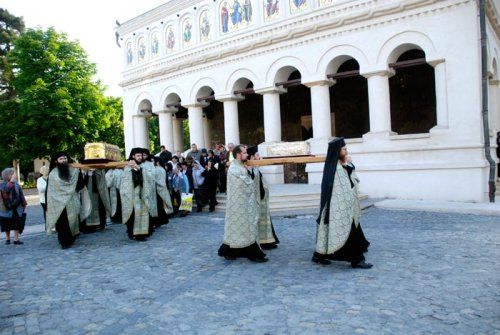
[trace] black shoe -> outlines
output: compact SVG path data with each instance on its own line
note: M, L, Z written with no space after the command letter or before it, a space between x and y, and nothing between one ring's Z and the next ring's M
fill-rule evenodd
M178 216L180 217L184 217L187 216L187 213L182 213Z
M223 257L227 260L236 260L237 258L233 256L225 256Z
M373 264L369 263L368 263L363 260L363 261L356 263L351 263L352 268L369 269L373 267Z
M66 249L70 248L70 245L61 245L61 249Z
M313 255L312 261L319 264L323 265L327 265L331 264L331 261L326 259L321 258L314 256Z
M198 212L202 212L202 208L199 208L195 211Z
M214 208L210 208L209 211L209 212L213 212L216 210Z
M268 261L268 259L266 258L250 258L249 257L250 261L259 263L263 263Z
M11 244L11 241L10 240L6 240L5 243L7 245Z
M261 248L265 250L275 249L279 247L278 246L277 244L272 244L268 245L261 245Z
M20 245L24 244L22 241L18 240L16 241L15 241L12 243L16 245Z

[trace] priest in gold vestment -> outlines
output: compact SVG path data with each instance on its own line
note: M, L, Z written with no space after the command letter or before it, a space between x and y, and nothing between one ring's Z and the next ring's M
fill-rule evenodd
M321 190L321 197L320 212L317 221L316 246L312 261L324 265L330 264L332 260L345 261L350 262L353 268L370 269L372 264L365 262L364 254L370 244L365 238L360 223L361 210L358 195L358 181L355 176L354 165L347 162L347 148L343 138L337 138L329 143L324 169Z
M127 227L127 233L129 238L139 241L145 241L152 233L152 226L150 223L150 214L157 210L156 203L155 177L152 162L143 162L143 153L145 149L139 148L133 148L130 154L128 164L123 170L120 182L120 195L122 203L122 218L123 222Z
M256 262L264 262L268 261L258 242L258 222L260 214L260 204L256 184L259 181L255 177L251 168L247 168L244 164L248 157L246 147L239 145L233 149L233 155L234 159L227 171L227 206L225 218L224 239L223 243L219 249L218 255L224 257L228 260L233 260L239 257L244 257Z
M259 243L262 249L274 249L278 247L279 241L273 226L270 214L269 195L270 197L268 186L261 172L257 166L253 166L253 172L257 180L256 185L257 189L257 196L259 197L260 207L260 212L258 224L258 229ZM259 160L260 158L257 146L246 148L250 160Z

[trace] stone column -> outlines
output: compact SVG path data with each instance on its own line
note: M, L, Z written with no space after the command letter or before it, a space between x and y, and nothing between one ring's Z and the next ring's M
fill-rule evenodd
M133 115L134 142L133 147L138 147L145 148L149 149L149 139L147 121L147 116L139 115Z
M188 108L189 127L190 135L190 144L195 143L199 148L203 148L205 143L205 139L203 123L203 112L202 108L206 106L206 104L197 103L192 105L185 105L184 107Z
M370 134L378 133L391 134L390 94L389 89L389 77L395 73L388 71L381 71L379 72L374 72L362 75L368 79L369 110L370 130Z
M448 128L448 115L447 92L446 69L446 64L443 59L439 59L441 60L429 61L429 64L434 67L435 81L436 107L436 113L437 125L432 129L444 129Z
M225 144L230 143L239 144L240 142L239 124L238 109L238 102L244 99L241 95L234 95L229 95L221 96L216 97L216 100L223 102L224 112L224 130Z
M286 89L279 87L273 87L257 90L256 89L255 93L263 95L264 113L264 129L265 141L266 143L275 142L281 142L281 130L280 99L279 95L286 92ZM283 165L276 165L274 166L264 166L260 168L261 171L269 184L280 184L284 183L284 172ZM267 157L266 145L259 146L259 150L264 150L260 153L262 157Z
M211 149L211 128L210 123L211 125L211 120L209 120L206 114L203 114L203 119L204 139L204 144L201 148Z
M265 142L281 142L281 126L280 103L280 99L279 94L286 93L286 89L275 87L277 88L265 89L257 90L256 93L263 95L264 113L264 122Z
M332 81L325 80L309 83L305 83L306 86L310 88L311 94L312 125L313 129L313 139L327 139L332 136L330 102L330 95L329 88L333 83Z
M174 108L175 109L168 109L157 112L159 119L160 145L163 145L170 151L174 150L173 127L173 121L172 123L173 114L178 110Z
M182 152L184 151L184 146L183 125L183 119L181 118L177 118L178 117L174 116L172 121L173 123L173 150L176 151L178 150Z
M229 100L223 101L224 111L224 121L225 139L226 143L232 143L239 144L240 142L239 124L238 109L238 100L232 99L234 100Z

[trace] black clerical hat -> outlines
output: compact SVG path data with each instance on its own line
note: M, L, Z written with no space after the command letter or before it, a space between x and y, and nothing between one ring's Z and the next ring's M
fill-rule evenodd
M251 156L256 154L258 151L258 146L251 146L253 147L248 147L247 149L247 153L250 158Z

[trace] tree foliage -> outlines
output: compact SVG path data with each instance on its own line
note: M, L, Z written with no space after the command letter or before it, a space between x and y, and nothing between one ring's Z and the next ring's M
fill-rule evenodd
M8 100L14 97L15 93L9 84L12 77L12 71L7 65L6 55L12 48L14 40L24 31L25 27L24 20L11 14L6 10L0 7L0 101Z
M22 18L14 16L4 9L0 8L0 126L0 135L2 138L2 144L0 147L0 160L1 166L11 165L11 158L7 155L15 148L16 138L14 132L17 126L11 121L15 118L19 103L18 102L16 93L10 82L13 76L12 70L9 66L6 55L12 50L15 39L24 31L25 26Z
M85 143L102 141L123 147L123 134L121 98L106 98L103 93L104 90L100 82L93 79L97 72L95 64L89 62L86 53L78 42L69 41L66 34L56 32L53 27L45 31L38 29L28 29L15 40L14 47L7 55L8 63L14 74L11 83L18 95L18 102L12 106L13 116L12 121L16 128L14 134L15 142L10 153L11 158L20 158L26 160L31 160L37 157L46 157L59 150L68 151L72 157L82 157Z

